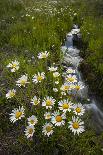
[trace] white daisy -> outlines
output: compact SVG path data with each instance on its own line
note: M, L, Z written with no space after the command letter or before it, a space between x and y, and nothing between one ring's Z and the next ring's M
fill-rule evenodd
M72 74L68 75L67 74L66 81L71 84L77 82L77 78L76 75L70 75Z
M70 67L69 67L66 72L68 74L76 73L75 72L75 70Z
M6 95L7 100L8 99L14 97L16 92L16 90L14 89L11 90L10 89Z
M27 14L25 15L28 17L31 15Z
M18 84L15 84L19 86L19 87L23 86L24 88L26 84L29 83L28 80L28 75L24 75L22 76L18 79L19 80L15 82Z
M80 116L84 114L85 113L85 109L83 105L80 103L76 104L73 106L74 111L73 111L76 115Z
M79 81L78 83L74 85L74 88L77 92L78 91L84 88L84 87L83 83Z
M76 14L78 13L74 13L74 16L78 15Z
M48 137L53 134L53 125L50 123L46 123L43 127L43 131L42 129L43 134L48 136Z
M68 122L69 124L68 128L70 128L70 129L74 134L74 136L77 132L78 136L80 132L81 133L85 131L84 128L84 122L78 117L74 117L76 116L72 117L72 121Z
M40 103L40 99L38 99L35 95L31 100L32 105L38 105Z
M38 120L36 116L32 115L31 117L27 118L29 126L33 126L33 125L37 124Z
M55 92L58 92L58 89L57 88L53 88L54 93Z
M59 72L54 72L53 75L54 78L56 78L60 76Z
M55 84L58 85L59 83L59 81L55 81Z
M44 115L45 119L47 120L51 119L51 113L50 112L46 112Z
M57 71L57 67L52 67L54 66L50 67L47 69L51 72L53 72Z
M49 56L49 52L45 51L46 52L42 52L38 54L38 58L40 59L44 59L48 57Z
M34 126L27 126L24 132L26 133L24 134L28 137L27 138L33 137L33 135L35 131L35 130Z
M54 125L55 123L55 126L60 126L65 124L65 122L66 116L64 112L62 115L61 115L59 111L55 111L52 115L51 121Z
M66 92L60 92L62 93L60 94L65 96L66 94Z
M34 17L31 18L34 19Z
M60 90L66 92L64 91L68 91L72 89L72 85L68 84L69 83L65 83L61 86Z
M64 112L69 111L70 112L73 105L73 103L67 99L68 100L65 99L60 101L59 102L59 109L63 111Z
M15 60L16 61L13 61L7 65L7 68L11 68L11 72L14 72L19 69L19 62Z
M23 117L24 117L24 110L26 110L22 107L24 106L17 108L19 109L16 108L15 107L13 111L12 109L12 113L10 115L10 121L14 123L15 122Z
M53 105L54 105L56 100L52 97L47 96L46 99L45 97L42 103L43 104L41 105L46 107L46 109L51 109Z
M38 74L36 74L34 75L32 80L33 80L34 83L41 83L43 79L44 81L45 77L45 73L43 72L40 73L39 71Z

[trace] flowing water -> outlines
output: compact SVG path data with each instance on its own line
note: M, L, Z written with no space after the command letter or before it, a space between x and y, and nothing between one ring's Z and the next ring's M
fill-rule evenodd
M78 67L80 63L83 59L81 58L79 54L80 50L73 46L73 39L75 35L78 37L82 36L80 34L80 28L79 30L78 26L74 25L73 29L66 35L66 38L65 45L61 47L64 55L64 63L63 61L64 68L69 68L67 67L71 65L76 71L77 76L79 81L81 81L85 87L80 92L79 94L81 98L88 98L86 99L90 102L89 103L88 105L88 101L85 105L84 104L86 111L87 111L91 113L89 121L90 126L92 126L95 130L98 134L99 133L103 132L103 112L102 103L94 97L91 95L89 95L88 91L88 87L83 80L82 75L78 69Z

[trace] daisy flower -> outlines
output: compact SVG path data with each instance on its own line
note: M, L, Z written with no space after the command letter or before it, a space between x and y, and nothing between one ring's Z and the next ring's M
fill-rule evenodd
M31 100L31 104L34 105L38 105L40 103L40 99L38 99L35 95Z
M84 114L85 113L85 109L83 105L80 103L76 104L73 106L74 111L73 111L76 115L80 116Z
M66 116L64 112L62 115L61 115L59 111L55 111L52 115L51 121L54 125L55 123L55 126L60 126L65 124L65 122Z
M58 85L59 83L59 81L55 81L55 84Z
M27 118L29 126L33 126L33 125L37 124L38 120L36 116L32 115L31 117Z
M62 94L60 95L64 95L65 97L66 93L64 91L60 93Z
M78 117L74 117L76 116L72 117L72 121L68 122L69 124L68 128L70 128L70 129L74 134L74 136L77 132L78 135L83 132L85 131L84 128L84 122Z
M57 67L52 67L54 66L50 67L47 69L51 72L53 72L57 71Z
M58 92L58 89L57 88L53 88L54 93L55 92Z
M17 108L19 109L16 108L15 107L13 111L12 109L12 113L10 115L10 121L14 123L15 122L23 117L24 117L24 110L26 110L22 107L24 106Z
M19 62L15 60L16 61L13 61L7 65L7 68L11 68L11 72L14 72L19 69Z
M68 100L65 99L60 101L59 102L59 109L63 111L64 112L69 111L70 113L73 103L67 99Z
M53 134L53 125L50 123L46 123L43 127L43 131L42 129L43 134L48 136L48 137Z
M78 91L84 88L84 87L83 83L79 81L78 83L74 85L74 88L77 92Z
M19 81L16 81L17 84L16 85L20 87L23 86L24 88L26 84L29 83L28 80L28 76L26 75L21 76L18 80Z
M27 126L24 132L25 132L26 137L28 138L33 137L33 135L35 131L35 130L34 126Z
M42 106L46 107L46 109L51 109L53 105L54 105L56 100L52 97L47 96L46 99L45 97L42 103Z
M74 75L70 75L72 74L68 75L67 74L66 80L67 82L72 84L73 83L77 82L77 77Z
M14 89L11 90L10 89L6 95L7 100L8 99L14 97L16 92L16 90Z
M57 72L54 72L53 75L54 78L56 78L60 76L61 75Z
M75 72L75 70L70 67L69 67L66 72L68 74L76 73Z
M78 15L76 14L78 13L74 13L74 16Z
M38 54L38 59L44 59L48 57L49 56L49 52L45 51L46 52L42 52Z
M51 113L50 112L46 112L44 115L45 119L47 120L51 119Z
M33 79L33 82L37 84L37 83L41 83L44 78L45 80L45 73L43 72L40 73L39 71L38 74L36 74L34 75L32 81Z
M61 86L60 90L66 92L64 91L68 91L72 89L72 85L68 84L69 83L65 83Z

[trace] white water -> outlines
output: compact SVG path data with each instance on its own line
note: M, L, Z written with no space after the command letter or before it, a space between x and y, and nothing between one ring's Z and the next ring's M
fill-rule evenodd
M81 89L83 90L79 92L80 97L83 98L91 98L89 103L91 104L85 104L85 108L88 112L92 112L91 113L89 122L91 127L92 125L93 127L96 131L98 133L103 132L103 109L101 110L102 105L100 108L100 102L98 101L94 98L88 95L88 86L86 86L82 78L81 74L78 70L78 67L81 61L83 60L79 55L80 50L74 47L73 46L73 38L74 32L77 32L77 35L80 36L80 29L75 25L71 31L72 32L70 32L66 35L66 39L65 46L63 46L61 47L64 54L64 61L63 63L65 64L65 68L67 68L70 64L76 71L76 73L79 81L83 82L84 86L85 85L84 89Z

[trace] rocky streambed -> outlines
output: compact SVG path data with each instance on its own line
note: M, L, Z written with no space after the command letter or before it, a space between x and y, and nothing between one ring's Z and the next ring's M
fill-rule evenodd
M89 86L84 81L82 73L79 70L79 66L80 64L83 60L80 55L80 51L77 47L76 44L81 45L81 37L80 28L76 25L74 25L72 30L66 36L66 38L65 45L61 47L62 51L64 55L64 60L63 64L64 68L67 68L71 65L72 68L76 70L76 74L78 78L78 80L82 82L84 86L84 87L79 93L79 97L80 95L81 100L86 99L87 99L87 102L85 104L85 108L88 113L90 113L89 124L89 126L95 130L97 134L101 134L99 133L103 132L103 114L102 101L95 96L91 93L90 92ZM85 67L84 70L86 69Z

